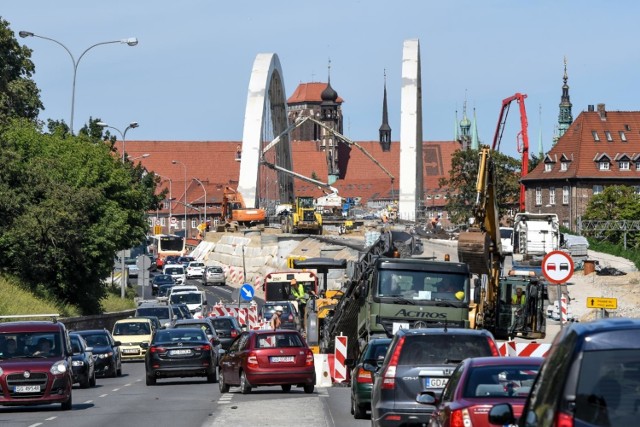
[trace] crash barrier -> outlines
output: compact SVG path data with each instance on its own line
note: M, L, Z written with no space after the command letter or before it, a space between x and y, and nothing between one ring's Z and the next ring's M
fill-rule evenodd
M546 357L550 349L551 345L550 343L523 343L512 341L507 341L505 342L498 342L498 348L501 356L512 357L520 356L521 357Z
M316 374L316 387L331 387L333 382L331 372L329 361L329 356L333 356L326 354L314 354L314 363Z
M347 344L348 340L347 336L340 335L335 337L335 348L334 355L335 359L334 364L334 373L333 377L338 384L347 380L347 370L346 366L347 348Z
M232 316L237 318L239 323L246 326L251 329L264 329L268 322L262 321L259 317L257 306L253 301L249 307L239 307L227 306L219 302L212 307L209 315L210 317L223 316Z
M116 321L119 320L134 316L136 310L127 310L127 311L108 313L97 315L82 316L78 317L63 318L59 319L66 327L66 328L71 331L93 329L106 329L111 331Z

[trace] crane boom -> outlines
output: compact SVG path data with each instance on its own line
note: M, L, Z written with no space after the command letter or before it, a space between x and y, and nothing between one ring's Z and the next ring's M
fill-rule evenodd
M521 178L528 174L529 154L528 122L524 100L528 96L525 94L517 93L507 98L502 101L502 105L492 145L492 150L499 150L500 143L511 103L516 100L519 105L521 124L521 131L518 133L519 141L522 140L522 145L518 144L518 152L522 154L521 169ZM522 181L520 185L519 208L521 212L525 212L525 188Z
M338 194L338 189L327 183L310 178L303 175L295 172L274 164L262 159L260 164L263 164L271 169L289 174L296 178L323 188L329 189L333 193Z

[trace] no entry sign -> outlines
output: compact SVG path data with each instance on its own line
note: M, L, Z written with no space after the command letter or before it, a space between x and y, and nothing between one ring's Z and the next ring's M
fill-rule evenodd
M549 282L556 284L566 283L571 277L574 271L574 264L572 258L568 253L560 251L552 251L545 256L542 262L542 273Z

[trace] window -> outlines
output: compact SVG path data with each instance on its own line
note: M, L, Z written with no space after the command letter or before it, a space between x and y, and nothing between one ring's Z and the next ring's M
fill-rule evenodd
M599 164L599 170L609 170L609 162L605 160L606 161L600 161Z
M636 195L640 195L640 186L636 186L638 185L634 186L634 191Z
M555 197L555 187L550 187L549 190L549 203L550 205L554 205L556 204Z
M625 134L624 131L619 131L619 135L622 142L627 142L627 139Z
M552 171L553 167L553 164L551 163L545 163L545 172L548 172Z
M165 225L165 217L161 217L163 218L160 218L160 224L163 228Z
M606 130L605 133L606 138L608 142L612 142L613 140L612 136L610 132L611 131Z
M636 170L640 170L640 161L636 161Z
M171 204L170 204L171 202L169 201L165 201L163 204L163 209L170 209Z
M598 131L592 131L592 135L594 139L594 141L599 142L600 140L599 136L597 132Z
M187 225L185 220L184 219L180 221L181 227L183 230L186 229L186 225Z
M568 220L564 220L562 221L563 227L564 227L568 229L569 229L569 227L570 225Z
M593 195L595 195L599 194L603 192L603 186L601 185L594 185L593 188Z
M630 163L628 160L624 160L619 162L619 169L622 170L626 170L624 171L630 170Z
M191 226L192 230L194 228L196 228L196 221L197 220L193 219L191 221Z
M565 205L569 204L569 186L564 186L563 188L563 192L562 196L563 198L562 203Z
M568 166L569 162L564 161L562 162L561 163L561 171L566 171L568 170Z
M535 191L536 191L535 196L535 204L538 206L542 204L542 191L541 187L537 187Z
M155 223L155 218L151 217L148 217L148 224L151 228Z

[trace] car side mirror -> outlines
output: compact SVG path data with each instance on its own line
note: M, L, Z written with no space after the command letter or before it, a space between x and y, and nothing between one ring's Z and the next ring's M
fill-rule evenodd
M502 403L493 406L489 413L489 421L491 424L506 425L511 424L515 424L516 420L513 413L513 409L511 405L507 403Z
M121 342L119 341L115 341L113 345L115 347L121 346Z
M377 371L378 367L368 362L364 362L366 363L363 363L362 368L373 373L374 373Z
M416 397L416 401L419 403L427 405L434 405L437 403L437 399L438 400L433 392L424 392L420 394Z
M148 349L149 347L149 343L143 342L139 344L142 349Z
M86 347L85 350L87 352L91 352L93 351L93 347Z

